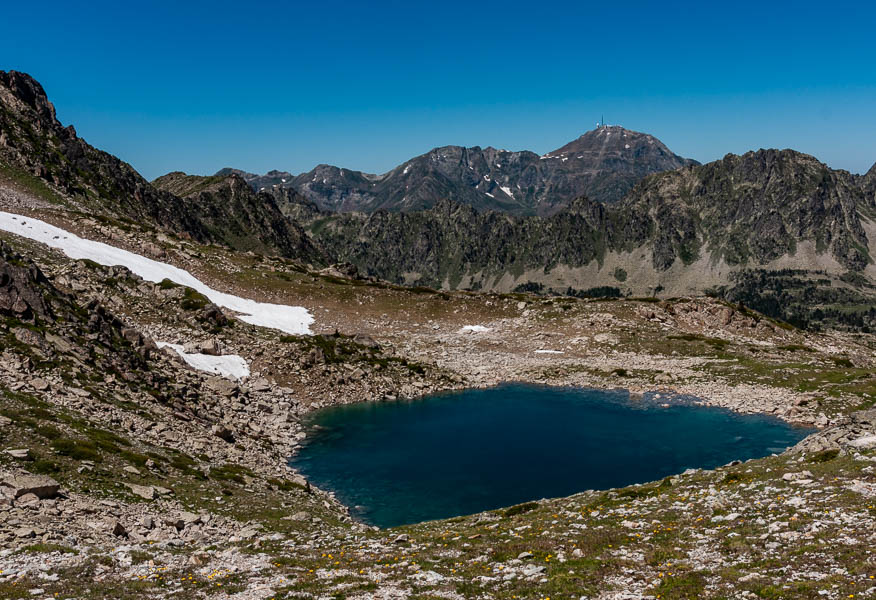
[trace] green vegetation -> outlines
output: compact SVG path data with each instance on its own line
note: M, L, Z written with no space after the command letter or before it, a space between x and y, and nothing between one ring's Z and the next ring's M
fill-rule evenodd
M186 287L181 303L181 307L185 310L192 311L197 310L201 310L209 304L209 300L207 297L191 288Z
M508 518L526 513L537 509L539 505L538 502L528 502L509 507L502 512L502 517Z

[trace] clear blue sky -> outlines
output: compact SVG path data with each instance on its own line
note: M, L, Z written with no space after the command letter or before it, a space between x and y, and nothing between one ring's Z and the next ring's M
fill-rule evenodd
M654 134L676 152L703 162L761 147L794 148L814 155L834 167L863 173L876 161L876 10L870 2L597 2L333 2L217 2L16 2L1 7L0 68L27 71L43 83L63 124L73 124L87 141L124 159L150 179L171 170L206 174L228 165L260 173L273 168L299 173L322 163L381 173L412 156L447 143L547 152L582 134L604 113L607 122Z

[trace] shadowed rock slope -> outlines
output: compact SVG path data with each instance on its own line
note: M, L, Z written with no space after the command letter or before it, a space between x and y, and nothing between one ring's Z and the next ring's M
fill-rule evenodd
M270 193L253 191L239 175L204 177L175 172L163 176L152 182L156 188L185 198L197 206L199 219L213 236L224 241L233 248L268 253L277 252L283 256L294 257L315 264L324 264L328 259L312 242L297 223L284 217Z

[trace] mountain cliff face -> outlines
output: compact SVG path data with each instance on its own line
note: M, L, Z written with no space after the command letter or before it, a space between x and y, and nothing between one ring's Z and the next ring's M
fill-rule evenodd
M804 246L836 272L865 270L872 261L859 210L865 194L849 173L831 170L813 158L793 151L764 150L726 158L706 165L653 175L639 183L620 204L609 206L582 198L549 217L514 217L493 212L479 213L469 206L443 201L427 211L341 215L302 213L314 238L336 257L351 262L374 275L394 281L446 287L475 287L504 290L530 282L573 288L620 283L640 293L650 287L669 287L684 278L693 289L704 290L709 278L699 280L698 273L707 269L717 281L726 283L732 270L765 266L784 259L792 260ZM619 272L639 272L640 280L618 277Z
M294 188L323 209L340 212L388 210L393 212L419 210L433 206L440 200L447 199L482 210L494 210L519 215L549 215L557 212L571 200L581 196L608 203L618 202L643 176L698 163L674 154L653 136L615 127L602 127L585 134L560 149L542 156L529 151L513 152L492 148L444 146L410 160L383 175L373 175L322 164L311 171L292 178L288 173L273 171L263 176L241 173L256 190L273 186ZM224 168L219 174L235 171Z
M25 188L50 202L57 203L82 212L123 218L185 235L201 242L221 243L238 249L254 249L309 261L322 262L320 254L296 226L283 219L269 194L255 194L239 177L213 181L196 191L196 181L189 180L187 189L178 173L165 180L168 190L153 186L130 166L114 156L94 148L78 137L73 126L63 127L57 119L54 108L40 84L28 75L14 71L0 73L0 178L10 184Z
M874 164L866 174L862 177L862 186L866 195L867 195L870 207L876 212L876 164Z

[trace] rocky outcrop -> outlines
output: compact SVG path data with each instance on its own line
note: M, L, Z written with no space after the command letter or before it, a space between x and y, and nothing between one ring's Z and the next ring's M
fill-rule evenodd
M188 234L196 239L206 241L211 239L209 232L195 217L182 200L174 195L156 190L130 166L114 156L94 148L78 137L73 126L63 127L56 117L55 110L41 85L27 74L14 71L0 72L0 164L13 181L22 181L50 202L65 202L100 207L108 213Z
M4 243L0 241L0 314L11 316L20 319L31 321L38 318L44 320L52 317L51 311L42 291L48 286L48 282L42 273L31 263L13 251Z
M790 150L761 150L740 155L728 155L721 160L691 169L656 175L645 179L620 206L620 210L642 212L651 215L654 223L655 265L665 269L677 258L694 257L702 251L731 265L762 264L794 252L798 243L809 240L831 254L847 268L859 270L872 260L867 253L867 237L862 227L859 212L863 202L863 192L849 173L831 169L813 157Z
M820 452L847 448L870 449L876 448L876 408L852 413L846 417L837 425L809 436L788 451L792 453L801 453Z
M60 484L49 476L41 475L23 474L25 475L14 475L0 476L0 494L7 495L13 499L17 499L29 494L33 495L40 499L44 499L53 498L58 492L60 488Z

